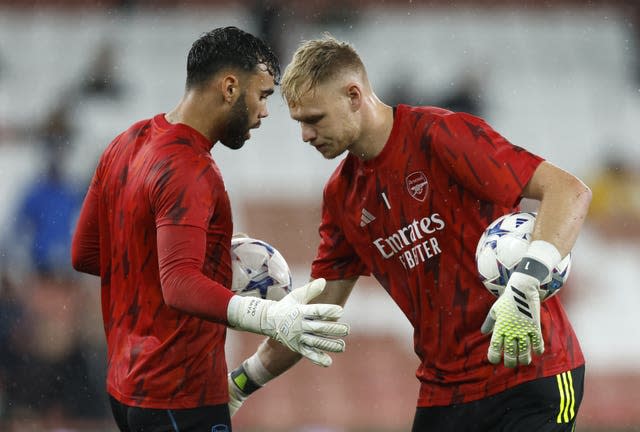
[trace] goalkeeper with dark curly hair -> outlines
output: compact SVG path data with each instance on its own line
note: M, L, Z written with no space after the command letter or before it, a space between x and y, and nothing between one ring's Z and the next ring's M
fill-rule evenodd
M231 207L222 177L209 151L217 141L232 149L239 149L268 114L266 102L279 78L279 60L261 40L237 28L227 27L210 31L194 42L188 56L185 97L168 113L137 122L113 140L101 156L82 208L72 246L72 263L77 270L101 276L103 317L108 351L107 389L116 421L121 431L230 431L226 362L224 352L226 326L269 336L286 347L326 367L331 361L327 353L345 350L340 337L347 334L347 325L334 321L341 316L342 308L336 305L306 304L323 290L325 280L318 280L294 291L278 302L234 295L230 290L232 277L230 259L232 228Z

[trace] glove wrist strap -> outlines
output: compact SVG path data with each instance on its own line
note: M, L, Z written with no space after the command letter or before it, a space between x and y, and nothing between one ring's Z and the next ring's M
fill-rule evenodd
M275 377L265 367L259 357L257 351L256 353L244 361L240 366L230 373L231 379L240 390L247 396L259 389Z
M546 265L537 260L533 258L528 257L524 257L515 268L515 272L522 273L531 276L535 278L541 283L546 279L550 272Z
M247 396L258 390L261 386L251 379L247 373L243 363L237 369L233 370L230 374L231 379L233 382L243 394Z
M533 240L529 246L525 255L527 257L535 259L546 266L550 270L554 268L561 260L562 258L556 246L549 242L542 240Z
M531 243L524 257L517 266L515 271L534 277L542 283L548 278L551 271L561 260L560 253L554 245L544 240L534 240Z
M243 362L243 366L249 377L259 386L264 386L266 383L274 378L274 375L266 369L259 356L257 352Z

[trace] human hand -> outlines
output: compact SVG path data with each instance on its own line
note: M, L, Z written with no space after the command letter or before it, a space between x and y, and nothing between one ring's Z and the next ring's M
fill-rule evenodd
M323 291L326 281L322 279L317 279L299 288L295 289L281 300L277 302L257 298L234 296L229 304L228 313L228 320L231 325L238 328L269 336L281 343L293 351L297 352L306 357L316 364L327 367L333 362L327 352L343 352L345 348L345 342L339 338L348 335L349 328L347 324L335 321L342 316L343 310L341 306L330 304L307 304Z
M513 368L519 364L528 365L532 362L531 349L540 356L544 351L544 341L542 335L540 321L540 299L538 289L540 282L536 277L515 271L511 276L503 293L492 306L481 328L483 334L493 332L487 355L489 361L494 364L499 364L504 351L504 366Z

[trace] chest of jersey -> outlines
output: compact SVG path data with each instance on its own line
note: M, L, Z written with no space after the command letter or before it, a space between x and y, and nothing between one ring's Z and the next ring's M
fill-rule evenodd
M369 167L363 164L357 167L351 190L346 194L345 211L345 234L361 257L367 257L368 264L373 272L379 267L389 267L404 272L436 260L445 247L447 232L451 230L447 219L451 209L446 206L453 201L449 195L454 193L453 189L441 190L441 181L438 170L429 164L427 158L414 153L394 152L391 157L375 167Z

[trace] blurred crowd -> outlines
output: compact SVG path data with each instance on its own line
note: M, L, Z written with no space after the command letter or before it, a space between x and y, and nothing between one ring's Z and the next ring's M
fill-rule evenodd
M36 163L39 171L30 184L25 185L9 219L11 225L0 241L0 430L23 430L26 421L37 430L70 423L100 423L108 417L107 402L104 390L105 346L101 325L98 282L73 272L70 262L71 235L86 190L87 182L79 182L67 171L69 155L78 143L73 111L85 98L103 98L117 103L123 85L111 75L114 71L114 50L110 43L97 46L95 58L91 60L82 80L73 80L43 118L31 124L3 124L0 147L10 142L27 143L35 148L41 160Z

